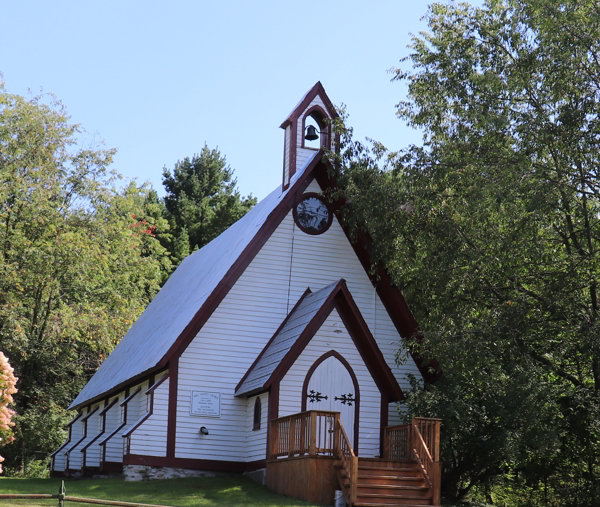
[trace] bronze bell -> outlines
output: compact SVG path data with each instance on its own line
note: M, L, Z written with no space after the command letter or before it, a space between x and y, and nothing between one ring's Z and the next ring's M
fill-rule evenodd
M312 125L310 125L306 128L307 132L305 136L305 139L311 141L318 139L319 136L318 136L316 128Z

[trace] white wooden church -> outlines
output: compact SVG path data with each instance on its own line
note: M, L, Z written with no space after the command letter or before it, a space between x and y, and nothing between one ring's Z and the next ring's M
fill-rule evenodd
M349 505L382 504L439 505L439 420L415 419L403 426L396 404L403 399L407 372L427 380L427 370L418 358L398 367L395 353L416 332L416 323L404 299L382 267L372 277L367 236L353 243L340 221L339 209L343 202L330 203L323 193L337 184L322 149L336 146L330 123L337 113L319 81L301 100L281 125L284 132L283 178L272 193L212 242L186 258L69 407L78 413L69 425L69 438L52 456L52 475L57 476L117 471L143 467L149 476L166 469L242 472L265 470L267 485L277 492L331 505L334 490L342 489Z

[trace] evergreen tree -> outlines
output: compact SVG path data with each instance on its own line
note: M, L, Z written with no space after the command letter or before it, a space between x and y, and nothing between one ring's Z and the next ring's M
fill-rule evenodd
M170 250L175 263L179 263L188 253L204 246L244 215L257 201L252 196L242 197L236 187L237 181L234 177L234 172L226 163L225 157L216 149L210 149L205 145L200 154L177 162L173 170L163 169L163 184L167 193L164 199L167 218L171 224L174 241L169 242L161 238L165 246Z

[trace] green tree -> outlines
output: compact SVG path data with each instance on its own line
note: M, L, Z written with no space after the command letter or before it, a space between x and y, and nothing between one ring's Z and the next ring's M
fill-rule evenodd
M350 226L367 228L374 237L375 257L384 260L413 308L423 332L421 352L438 360L444 375L442 381L424 390L416 388L409 402L414 411L443 418L446 495L459 498L505 472L517 473L516 485L535 494L549 493L555 505L597 505L600 498L600 347L598 313L600 182L598 177L600 133L600 8L595 0L488 0L482 9L459 3L432 4L426 17L430 30L414 37L411 55L402 62L412 64L412 70L397 69L394 79L408 82L409 98L398 105L398 115L424 132L424 144L393 153L376 144L370 149L349 139L342 154L342 181L354 211Z
M167 253L153 236L156 223L144 210L145 189L132 185L123 190L116 189L114 176L108 170L114 151L81 149L76 146L78 126L70 124L62 104L44 97L26 99L0 90L0 349L6 353L20 379L14 442L6 447L6 467L23 470L31 458L45 456L62 442L65 436L62 428L69 417L65 408L153 297L169 267Z
M204 246L240 218L256 204L256 199L251 196L241 197L236 187L237 181L234 177L234 171L226 164L226 160L217 149L210 149L205 145L200 154L176 163L172 172L165 167L163 174L163 184L167 193L164 199L166 214L171 224L174 239L163 240L163 244L169 248L173 256L174 262L179 263L190 252Z

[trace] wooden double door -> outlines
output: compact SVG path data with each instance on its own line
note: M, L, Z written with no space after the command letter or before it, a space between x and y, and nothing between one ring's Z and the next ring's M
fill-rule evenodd
M315 362L308 372L304 383L302 404L303 410L320 410L340 412L340 420L356 452L358 446L359 400L360 394L357 380L352 369L346 360L338 352L330 351ZM332 431L329 427L326 431Z

